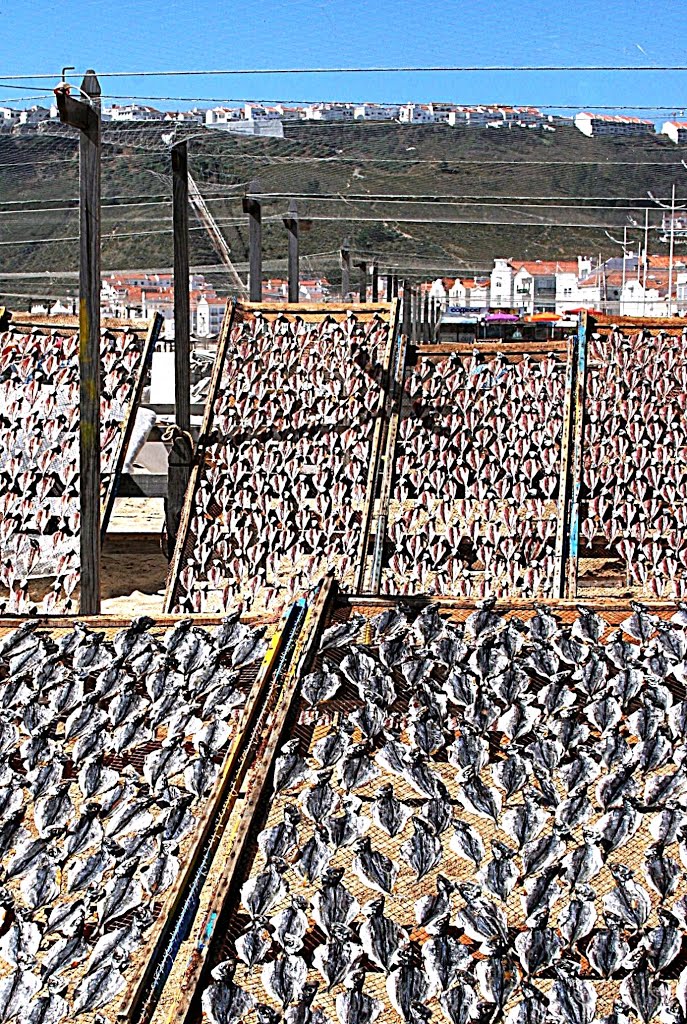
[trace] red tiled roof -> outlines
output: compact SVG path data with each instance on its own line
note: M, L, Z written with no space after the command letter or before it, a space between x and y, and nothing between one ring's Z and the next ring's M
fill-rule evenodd
M527 272L533 276L550 276L558 272L578 273L578 265L577 261L526 261L508 260L513 269L517 271L524 268Z
M639 124L649 126L653 129L654 125L652 121L635 117L620 115L616 115L593 113L586 111L581 111L577 116L583 115L588 117L593 120L610 123L627 124Z

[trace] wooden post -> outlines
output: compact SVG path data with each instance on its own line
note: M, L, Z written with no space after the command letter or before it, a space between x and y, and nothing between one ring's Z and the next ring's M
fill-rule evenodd
M190 431L190 317L189 272L188 161L187 141L183 141L172 147L171 154L173 197L174 290L175 397L175 418L177 426L184 431Z
M379 300L379 282L378 265L375 260L372 265L372 282L371 301L376 304Z
M422 322L422 340L425 342L429 342L431 337L430 316L430 301L429 292L425 292Z
M577 361L575 377L575 394L573 400L573 428L572 449L570 455L570 464L569 515L566 532L568 545L567 556L567 570L565 584L565 596L570 599L577 598L578 578L580 498L583 459L583 454L587 361L587 340L590 330L589 315L585 312L580 318L577 337Z
M367 261L360 261L357 265L360 270L360 303L367 303Z
M411 329L411 288L409 280L405 279L403 282L403 325L402 329L404 334L408 336Z
M341 248L341 282L342 301L347 301L350 291L350 273L351 269L350 246L348 239L345 239Z
M262 241L261 204L259 200L252 197L250 193L258 193L260 186L258 180L252 180L249 186L249 195L245 196L243 201L244 211L248 214L249 220L249 301L259 302L262 300Z
M300 294L299 285L299 230L297 206L297 201L292 199L289 206L289 215L282 219L288 233L288 303L298 303Z
M419 304L420 298L418 289L413 289L412 294L411 325L411 338L413 345L417 344L419 337Z
M399 291L398 274L394 273L393 277L392 288L392 298L398 298Z
M387 270L386 281L386 301L391 303L393 296L393 279L391 270Z
M101 90L95 71L88 70L80 86L85 100L72 98L68 85L62 85L55 90L59 115L62 122L80 130L80 242L79 299L80 453L80 614L93 615L100 613L100 525L101 505L100 468L101 452L100 429L100 301L101 281L100 258L101 132Z

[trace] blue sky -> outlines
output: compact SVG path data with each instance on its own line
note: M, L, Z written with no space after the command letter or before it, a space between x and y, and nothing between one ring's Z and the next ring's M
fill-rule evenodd
M579 64L687 64L687 4L682 0L605 0L538 0L442 0L281 0L253 0L224 4L209 0L93 0L65 7L50 0L0 0L0 37L12 44L0 47L0 83L3 75L59 72L62 65L75 65L80 73L91 65L98 71L370 65ZM467 73L288 76L253 75L226 77L102 79L105 94L226 100L248 98L311 100L322 99L395 101L440 99L461 102L504 102L583 106L649 105L687 108L687 73L555 73ZM31 91L0 86L0 103L7 103ZM163 108L184 104L150 100Z

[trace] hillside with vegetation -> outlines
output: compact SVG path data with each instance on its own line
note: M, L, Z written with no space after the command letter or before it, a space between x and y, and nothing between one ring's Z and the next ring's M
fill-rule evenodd
M266 197L263 208L265 276L285 275L286 235L282 222L291 195L298 194L304 275L325 273L335 283L338 279L338 248L347 237L355 257L377 258L381 269L391 265L416 280L440 273L466 273L488 268L495 256L536 259L570 258L582 253L620 256L620 248L608 239L606 230L618 238L626 224L630 241L643 241L644 211L649 207L651 228L659 228L662 215L647 195L668 196L674 181L681 197L687 190L687 174L680 162L685 150L664 137L587 139L567 122L554 122L555 129L458 129L443 125L287 123L284 139L233 135L219 129L187 128L176 132L189 138L190 169L231 247L232 255L242 273L247 256L247 229L240 199L252 181ZM46 131L23 135L0 134L0 192L3 210L0 243L0 292L9 306L21 304L11 294L62 294L75 291L76 280L55 275L78 270L78 144L68 131L52 124ZM170 143L169 124L107 125L104 132L102 180L102 270L163 269L172 265ZM191 261L194 266L212 268L218 261L203 228L191 216ZM658 230L650 231L650 251L666 251ZM220 289L229 287L223 273L206 272Z

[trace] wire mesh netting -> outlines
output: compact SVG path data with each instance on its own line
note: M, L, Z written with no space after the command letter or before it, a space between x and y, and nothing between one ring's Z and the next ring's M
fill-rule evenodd
M381 1022L419 1019L488 1020L496 1013L512 1020L519 1012L551 1013L574 998L594 1018L604 1018L619 1000L642 1019L648 1005L669 1008L683 979L684 885L679 813L673 800L684 787L680 722L685 708L680 656L684 645L684 615L663 609L661 617L641 611L532 609L504 615L487 607L441 618L431 606L417 615L392 604L371 609L352 600L353 609L333 617L311 672L301 678L300 699L246 842L244 857L223 914L202 996L203 1021L228 1004L250 1019L255 1006L323 1014L325 1019L351 1023L362 1009ZM666 672L658 680L648 662L664 657ZM656 724L652 739L646 732L647 715Z
M600 574L642 597L681 598L687 593L687 548L685 544L687 481L684 459L687 442L687 340L684 330L672 321L668 330L638 326L632 334L630 326L601 326L589 339L581 487L580 558L606 561ZM578 581L581 596L594 584L594 578L583 573Z
M416 366L407 368L404 402L394 460L394 481L389 508L387 563L382 574L382 593L433 593L448 596L552 596L561 570L556 561L556 542L560 532L565 467L561 458L565 411L570 398L568 364L573 347L566 351L544 355L500 353L491 356L457 351L441 356L423 357L421 348Z
M2 549L1 579L3 609L21 615L39 606L43 611L76 610L79 580L79 349L78 322L72 317L15 317L0 336L0 497ZM126 446L151 351L156 321L110 321L101 330L101 487L102 528L105 532L125 454Z
M307 589L326 571L334 571L349 588L354 580L364 524L368 474L376 423L384 412L385 382L393 339L390 306L324 310L291 307L287 314L239 305L228 326L218 387L210 397L210 432L187 496L186 529L178 535L178 552L166 594L169 610L215 611L239 597L281 605L300 590Z

